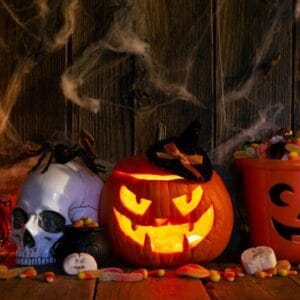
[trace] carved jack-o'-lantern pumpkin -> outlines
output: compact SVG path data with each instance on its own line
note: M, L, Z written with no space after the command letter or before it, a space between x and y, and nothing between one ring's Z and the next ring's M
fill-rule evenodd
M153 266L168 266L179 265L189 261L200 262L212 260L220 254L227 244L232 230L233 220L231 201L227 191L222 181L215 171L210 181L203 183L182 178L152 164L144 158L136 157L130 157L120 162L106 183L101 198L101 214L100 219L107 229L112 250L117 256L134 265Z
M251 240L254 245L265 245L273 248L277 258L284 258L296 263L300 263L300 203L299 199L300 195L300 161L287 161L271 159L240 159L235 161L243 173L245 195L249 218Z

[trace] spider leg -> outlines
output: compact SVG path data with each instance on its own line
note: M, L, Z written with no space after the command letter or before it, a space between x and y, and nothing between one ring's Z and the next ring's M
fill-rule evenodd
M50 149L50 145L49 143L45 143L45 144L41 146L38 150L30 150L26 151L26 155L30 156L28 157L33 157L39 155L49 149Z
M42 173L45 173L48 169L50 165L53 160L54 155L53 152L51 152L50 157L45 167L42 171Z
M33 168L28 172L30 173L34 172L41 164L44 159L45 159L47 152L46 150L40 157L37 162L35 166L33 166Z
M75 145L69 148L62 144L60 144L55 147L54 156L56 162L59 163L64 164L70 161L76 157L77 156L81 156L81 152L82 150L80 146L79 145Z
M104 166L100 164L94 163L94 168L96 171L97 172L105 173L106 171L105 166Z

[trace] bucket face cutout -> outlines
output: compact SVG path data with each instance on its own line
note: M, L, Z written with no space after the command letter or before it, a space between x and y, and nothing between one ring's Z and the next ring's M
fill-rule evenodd
M252 159L240 159L235 162L243 176L243 185L249 223L251 243L255 246L265 245L273 248L278 259L287 259L295 263L300 263L300 161L288 161L265 159Z

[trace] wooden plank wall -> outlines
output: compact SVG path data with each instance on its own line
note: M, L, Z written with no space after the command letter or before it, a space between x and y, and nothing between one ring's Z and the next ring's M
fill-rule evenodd
M10 119L22 142L29 141L41 143L47 139L53 131L59 131L74 142L78 141L80 130L86 128L96 138L96 149L101 159L113 163L130 154L143 154L150 144L157 140L158 125L163 122L168 136L179 134L193 119L198 118L202 124L202 146L210 155L214 163L221 168L226 182L233 190L232 153L238 144L246 140L257 139L269 128L291 127L294 131L300 128L299 109L299 17L296 12L297 1L227 0L149 0L119 1L102 0L86 1L82 0L28 1L0 1L0 93L2 104L6 89L17 67L26 59L30 61L21 81L21 90L17 95ZM61 90L61 76L67 70L72 71L85 56L84 72L73 73L80 77L78 93L80 97L99 99L99 113L90 112L66 100ZM56 49L47 46L47 41L51 41L63 23L62 8L76 2L74 30L66 44ZM48 3L51 15L44 20L38 13L36 3Z

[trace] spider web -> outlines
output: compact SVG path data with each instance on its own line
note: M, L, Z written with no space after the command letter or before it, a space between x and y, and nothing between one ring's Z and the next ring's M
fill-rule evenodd
M112 105L131 112L136 115L137 119L149 119L154 112L180 101L188 103L203 110L207 109L205 103L189 90L189 84L198 48L204 41L205 33L210 29L209 25L203 28L203 33L198 41L186 48L185 62L178 65L178 69L171 71L178 75L169 74L167 66L156 58L152 51L153 45L145 40L134 30L138 26L150 30L147 15L149 9L147 1L120 1L111 1L111 5L116 7L112 25L104 37L89 44L79 57L77 57L61 76L60 84L57 89L61 89L66 99L79 106L95 113L99 112L104 105ZM18 31L22 32L25 41L29 41L34 45L30 48L28 43L19 56L10 78L0 95L0 154L11 156L24 150L24 144L10 121L11 112L20 95L22 83L35 66L38 59L42 59L39 52L54 53L66 45L70 39L76 27L76 13L81 9L79 0L70 0L58 1L54 7L46 0L36 0L27 2L20 9L13 5L10 1L0 0L0 9L7 14L15 25ZM271 46L275 34L283 25L285 12L292 5L292 1L274 2L272 9L273 14L259 44L255 46L257 50L253 58L250 73L230 90L226 91L224 87L224 64L221 48L217 54L217 61L220 77L221 96L217 101L217 115L223 118L222 122L229 133L223 143L208 150L215 163L221 164L239 144L246 140L254 139L267 129L281 127L277 119L284 109L282 103L277 103L264 107L249 97L258 79L262 64ZM118 65L132 56L145 72L148 86L166 96L162 99L152 101L143 105L135 107L117 104L104 96L94 97L87 94L82 94L81 89L85 84L92 84L90 81L94 74L99 74L105 70ZM227 107L241 100L250 101L257 112L257 119L245 128L238 128L228 122ZM218 3L218 9L215 13L217 32L216 40L220 42L221 35L219 16L224 8L225 0ZM0 51L10 51L10 47L4 36L0 36ZM300 1L296 1L294 19L300 18ZM187 35L192 34L198 25L197 23L187 29ZM22 18L23 11L32 11L30 18L26 19ZM105 63L107 53L116 54L115 58ZM57 17L57 11L59 5L62 11L59 21ZM101 89L106 90L111 83L107 81ZM204 10L203 15L198 16L199 20L209 12ZM23 171L18 166L18 171L9 176ZM100 68L99 61L104 61Z

